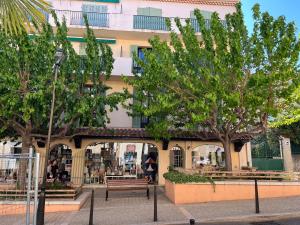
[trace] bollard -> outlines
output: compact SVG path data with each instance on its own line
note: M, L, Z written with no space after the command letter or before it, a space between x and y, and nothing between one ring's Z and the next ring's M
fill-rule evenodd
M94 189L92 189L91 202L90 209L89 224L89 225L93 225L93 217L94 203Z
M195 219L190 219L190 225L195 225Z
M260 213L259 204L259 199L258 190L257 179L255 179L255 199L256 213L259 214Z
M154 185L154 222L158 221L157 220L157 194L156 185Z

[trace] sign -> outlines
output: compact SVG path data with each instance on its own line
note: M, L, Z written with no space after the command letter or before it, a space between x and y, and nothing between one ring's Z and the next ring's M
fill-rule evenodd
M128 144L126 147L126 152L135 152L136 148L136 146L132 144Z

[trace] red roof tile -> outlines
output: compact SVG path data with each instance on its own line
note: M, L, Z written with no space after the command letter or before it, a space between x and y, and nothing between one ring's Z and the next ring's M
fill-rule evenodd
M241 1L239 0L147 0L150 1L154 1L169 2L180 3L197 4L212 5L229 6L236 6L234 5Z

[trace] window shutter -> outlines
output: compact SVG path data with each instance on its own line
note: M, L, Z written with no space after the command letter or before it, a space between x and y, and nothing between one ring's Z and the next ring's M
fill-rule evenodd
M135 128L141 128L141 116L137 115L133 115L132 118L132 127ZM133 88L133 105L137 103L137 100L135 98L135 91ZM134 111L133 112L134 114Z
M135 52L136 54L138 50L138 46L136 45L131 45L130 48L130 55L132 58Z
M82 7L82 11L85 12L90 12L103 13L107 13L108 9L108 7L104 5L99 5L87 4L83 4Z
M162 15L162 10L158 8L154 8L150 7L149 10L149 14L150 16L154 16L161 17Z
M212 12L210 11L206 11L202 10L200 11L204 18L205 19L209 19L210 21L212 14Z
M203 15L204 19L211 19L212 13L214 13L210 11L200 10L201 14ZM195 19L196 19L196 17L194 13L194 11L193 9L190 13L190 18Z
M137 11L137 15L150 16L156 16L161 17L162 15L162 10L158 8L147 7L145 8L138 8Z
M193 9L190 13L190 18L192 19L196 19L196 17Z
M150 10L149 9L151 8L147 7L145 8L137 8L137 15L149 16L150 14Z

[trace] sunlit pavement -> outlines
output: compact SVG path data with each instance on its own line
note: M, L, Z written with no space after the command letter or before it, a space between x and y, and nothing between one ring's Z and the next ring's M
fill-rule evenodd
M174 205L165 196L161 186L158 190L158 222L153 224L153 190L150 191L151 195L150 200L147 200L145 191L113 192L110 195L108 201L105 201L105 189L96 189L95 193L94 210L94 225L150 225L155 224L159 225L176 224L189 224L189 219L194 218L197 224L244 225L300 225L300 219L278 220L282 218L290 218L295 215L300 217L300 197L295 197L271 199L265 199L260 201L260 206L261 212L259 215L255 214L255 207L254 200L215 202L196 204ZM88 224L90 211L90 200L88 200L81 210L76 212L46 213L46 225L84 225ZM11 215L9 216L0 216L0 225L23 225L25 220L25 215ZM277 222L251 223L246 221L260 221L262 218ZM223 222L232 220L241 222ZM272 216L277 216L275 221ZM208 223L213 220L218 222Z

